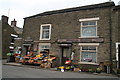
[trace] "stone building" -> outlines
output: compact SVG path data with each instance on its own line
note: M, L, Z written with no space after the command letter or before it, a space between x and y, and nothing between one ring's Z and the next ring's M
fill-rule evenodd
M104 3L103 3L91 5L79 7L64 9L60 10L50 11L31 16L24 18L23 37L23 52L24 56L27 52L27 51L31 50L37 53L40 53L41 51L46 49L49 50L49 54L58 56L59 60L59 65L63 65L64 59L67 58L72 59L74 63L82 65L98 65L101 63L108 62L109 64L113 61L120 60L118 59L116 45L117 47L120 41L119 35L120 25L120 21L118 16L120 15L120 6L115 6L114 2L106 2Z
M2 41L2 51L1 49L2 53L2 58L7 58L7 55L6 54L14 51L15 47L18 47L22 45L22 39L18 39L20 40L17 39L23 37L21 35L23 34L19 31L22 31L21 28L15 27L16 26L12 27L14 26L10 27L12 26L8 24L8 20L9 18L8 17L3 15L1 18L1 20L2 26L1 24L2 36L1 34L2 38L1 37ZM15 22L15 21L16 20L12 21ZM12 24L13 26L13 23Z
M2 38L2 58L7 58L6 54L10 52L10 49L14 50L12 49L14 48L10 46L11 44L12 38L11 34L14 35L16 35L17 34L8 23L8 17L3 15L1 18L2 26L2 36L1 34Z
M15 39L14 44L14 48L19 49L21 49L22 45L22 35L23 29L19 27L17 27L17 21L14 19L15 20L11 21L11 26L16 33L17 33L17 37L15 38L13 39Z

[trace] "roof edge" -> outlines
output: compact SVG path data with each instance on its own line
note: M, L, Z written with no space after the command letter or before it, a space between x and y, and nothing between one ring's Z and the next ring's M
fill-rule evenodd
M70 12L77 11L90 9L101 8L113 6L115 6L114 2L112 1L108 1L110 2L107 2L96 4L83 6L70 8L63 9L50 11L45 12L31 16L23 18L24 19L30 18L38 16L43 16L55 14L62 13Z

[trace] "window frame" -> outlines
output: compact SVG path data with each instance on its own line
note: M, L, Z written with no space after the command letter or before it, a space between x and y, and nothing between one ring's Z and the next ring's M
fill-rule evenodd
M49 43L39 43L38 49L38 53L40 53L40 50L43 49L49 49L50 51L51 44ZM49 48L41 48L41 46L43 46L44 44L44 46L49 45Z
M40 40L50 40L51 38L51 24L42 24L40 27ZM49 26L49 38L48 39L46 38L42 38L43 34L43 27L45 26Z
M97 56L99 43L79 43L80 49L80 61L79 59L80 63L91 64L97 64ZM82 58L82 47L84 46L95 46L96 48L96 52L95 50L96 54L96 61L94 62L85 62L81 60ZM85 51L84 49L83 51ZM87 50L86 49L86 51L87 51ZM89 52L89 51L88 50L88 52ZM91 52L91 51L90 50L90 52Z
M99 17L95 18L92 18L80 19L79 20L81 24L80 27L81 25L80 30L80 37L78 38L89 38L94 37L92 38L97 37L98 37L98 36L97 32L98 34L97 30ZM96 35L94 36L83 36L82 33L82 28L85 27L93 27L94 26L96 27ZM92 22L95 21L96 23L96 25L94 25L90 26L92 25L83 26L83 22Z

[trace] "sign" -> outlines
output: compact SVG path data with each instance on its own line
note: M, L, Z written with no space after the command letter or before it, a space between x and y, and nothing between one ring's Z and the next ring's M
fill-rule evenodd
M70 43L68 42L77 43L99 43L104 41L103 38L82 38L78 39L60 39L56 42L61 43Z
M59 46L68 46L68 47L72 45L70 44L59 44Z
M104 65L108 66L112 65L112 62L110 61L106 61L105 60Z

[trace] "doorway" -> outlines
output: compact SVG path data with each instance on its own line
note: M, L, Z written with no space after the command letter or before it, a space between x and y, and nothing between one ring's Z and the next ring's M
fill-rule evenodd
M118 44L118 67L120 70L120 44Z
M22 51L23 55L28 55L28 53L30 50L30 46L29 45L25 45L24 44L23 49Z
M62 65L66 65L64 64L66 60L70 58L70 48L68 47L61 47L62 51Z

